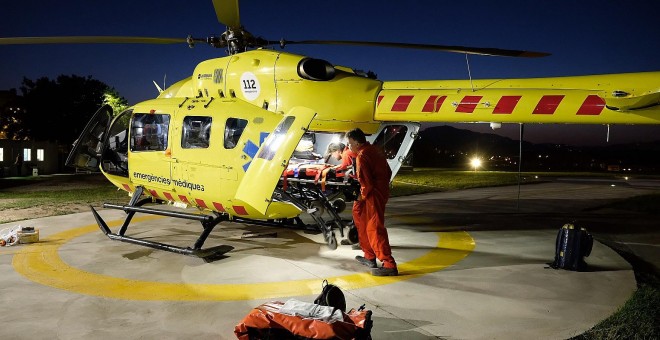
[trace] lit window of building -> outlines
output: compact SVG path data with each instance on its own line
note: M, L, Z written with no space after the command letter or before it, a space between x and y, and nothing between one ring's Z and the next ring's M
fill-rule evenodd
M37 149L37 161L44 161L44 149Z
M3 161L4 161L4 152L3 148L0 148L0 162Z
M29 148L24 148L23 153L23 160L26 161L31 161L31 149Z

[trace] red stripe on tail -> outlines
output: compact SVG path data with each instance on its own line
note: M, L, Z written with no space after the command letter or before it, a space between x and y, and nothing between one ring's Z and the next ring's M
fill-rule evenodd
M457 107L455 111L458 112L469 113L473 113L480 101L482 97L483 96L465 96Z
M503 96L498 102L493 110L493 114L511 114L515 108L517 104L521 98L521 96Z
M578 110L576 115L599 115L605 107L605 101L600 97L596 95L589 95Z
M392 107L391 111L396 112L403 112L407 110L408 106L414 97L415 96L407 95L400 95L396 100Z
M554 114L558 106L564 98L564 95L544 95L540 100L533 112L533 114Z
M428 98L422 110L422 112L439 112L441 106L446 98L446 96L441 96L433 95Z

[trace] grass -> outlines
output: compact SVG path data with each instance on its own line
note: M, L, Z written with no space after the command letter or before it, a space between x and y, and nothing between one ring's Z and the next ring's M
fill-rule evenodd
M435 169L417 169L410 171L402 171L398 173L393 182L392 196L401 196L433 192L464 189L480 187L511 185L518 183L518 176L516 173L506 172L462 171ZM521 183L525 183L538 182L538 179L531 174L523 174L521 177Z
M573 338L577 340L596 339L660 339L660 291L657 280L654 284L646 283L639 284L638 288L630 299L614 314L602 321L590 330L577 337Z
M0 179L0 212L9 211L17 217L0 219L2 223L11 222L29 218L68 214L79 210L80 206L100 205L104 202L125 202L129 199L125 191L120 191L101 176L95 175L76 175L74 176L53 176L27 177L7 179ZM38 217L28 212L20 213L18 211L32 208L39 208Z
M18 209L43 206L58 205L74 203L79 204L86 204L93 203L110 199L121 199L126 200L127 194L124 192L118 192L114 186L108 185L107 187L87 188L66 190L46 191L25 192L7 191L0 192L0 199L10 199L13 201L6 203L0 203L0 210L11 208Z

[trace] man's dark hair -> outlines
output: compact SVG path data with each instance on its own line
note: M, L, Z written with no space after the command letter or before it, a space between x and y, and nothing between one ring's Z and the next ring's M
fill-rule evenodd
M346 134L346 138L348 138L352 139L361 144L366 143L366 138L364 133L360 128L356 128L352 130L351 130Z

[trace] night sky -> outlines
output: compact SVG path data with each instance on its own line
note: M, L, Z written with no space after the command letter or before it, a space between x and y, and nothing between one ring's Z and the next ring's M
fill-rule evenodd
M440 1L281 1L243 1L240 5L242 24L252 33L270 40L289 39L362 40L491 47L549 52L553 56L535 59L469 56L472 78L522 78L650 71L660 71L660 1ZM52 79L61 74L89 75L112 86L132 104L157 96L153 82L171 84L190 75L198 62L211 58L225 56L225 51L200 44L191 50L185 45L103 45L0 46L0 89L18 88L23 78L36 79L45 75ZM211 1L123 1L42 1L4 1L0 13L0 37L94 35L139 36L183 38L190 34L198 38L221 33L225 29L217 20ZM465 55L430 51L346 46L287 46L286 51L328 60L334 64L375 72L381 80L448 79L468 79ZM552 126L525 125L525 141L589 145L605 143L607 129L603 126L556 125ZM660 126L611 126L610 144L660 140ZM510 123L496 132L517 139L518 125ZM456 125L482 132L492 132L486 124Z

